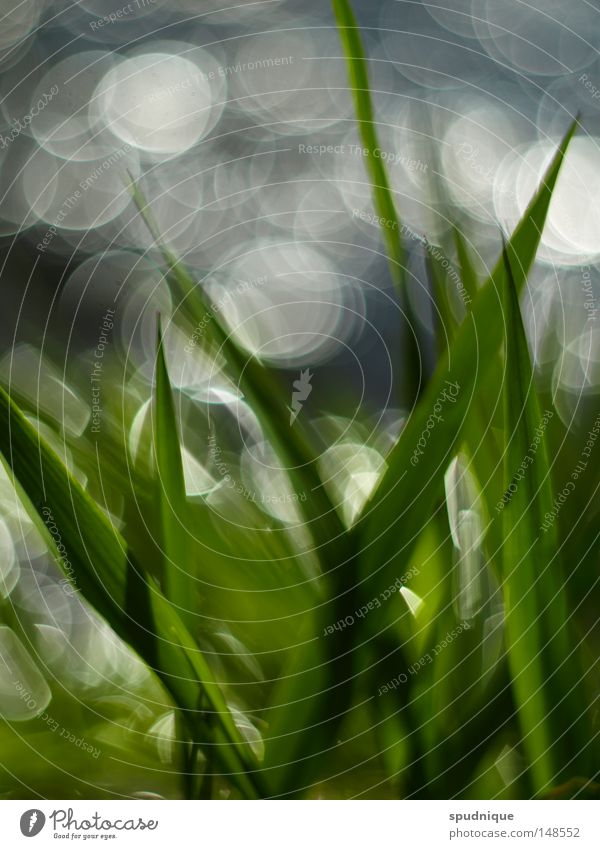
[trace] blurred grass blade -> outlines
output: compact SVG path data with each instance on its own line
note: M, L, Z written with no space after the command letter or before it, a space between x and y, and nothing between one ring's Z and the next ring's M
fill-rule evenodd
M422 527L431 515L435 497L440 491L442 479L474 396L481 388L489 367L497 355L502 339L502 328L498 316L501 305L497 292L505 285L505 262L502 257L480 291L470 314L462 324L448 353L440 362L426 392L387 458L388 468L355 528L359 549L363 552L361 572L369 583L391 584L408 561ZM533 263L562 161L575 129L574 122L561 143L537 192L507 246L512 262L517 287L521 289Z
M159 509L161 519L164 593L175 606L181 619L193 635L196 618L192 609L197 593L192 560L190 555L193 549L189 536L187 517L188 509L179 435L172 392L165 357L160 317L157 328L157 350L154 405L153 447L156 460Z
M158 656L158 666L155 670L184 714L189 728L199 721L199 705L204 697L225 742L215 748L220 761L245 792L259 796L250 773L256 766L254 757L238 731L223 697L204 658L171 605L154 585L147 585L146 614L151 613L153 630L147 633L147 622L133 621L127 613L131 569L137 570L137 581L143 578L123 538L23 415L4 390L0 387L0 450L33 508L42 518L44 508L51 510L68 553L76 586L121 637L149 662Z
M502 512L502 566L508 657L523 736L535 792L540 793L571 777L564 771L574 751L583 755L591 735L585 729L585 695L582 691L582 668L573 649L577 642L569 636L569 617L563 584L559 549L552 526L547 532L542 529L545 514L553 508L553 498L547 447L547 424L553 413L547 410L542 416L534 385L534 376L509 257L504 251L506 274L504 305L506 328L506 368L504 379L505 448L504 453L504 508Z

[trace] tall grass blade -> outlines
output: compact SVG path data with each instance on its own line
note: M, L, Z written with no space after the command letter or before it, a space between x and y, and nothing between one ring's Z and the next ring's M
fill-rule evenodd
M544 515L553 508L553 496L548 458L548 410L542 415L534 384L534 378L510 260L505 250L506 278L504 300L506 327L506 368L504 378L504 405L505 429L502 569L509 665L518 708L523 737L535 793L542 793L574 776L567 768L574 752L578 752L580 765L592 734L585 721L586 701L582 685L582 665L579 661L575 638L571 634L558 545L553 526L544 530Z
M157 483L163 556L163 578L165 595L175 606L181 619L193 635L196 619L192 610L197 593L197 588L190 554L193 550L188 529L188 510L179 434L172 391L165 359L161 325L159 317L157 332L157 351L155 383L153 443L158 479Z
M482 386L489 366L497 355L502 339L502 327L498 320L500 291L505 284L505 267L502 256L489 278L482 286L470 313L461 326L447 355L442 358L423 397L387 458L388 468L355 528L362 557L361 573L371 582L387 585L401 574L424 524L430 515L446 468L473 398ZM516 285L520 290L533 263L562 161L575 129L573 122L561 143L544 177L540 187L507 245L512 261Z
M397 210L385 163L381 155L370 88L367 61L360 31L349 0L332 0L334 13L346 61L360 137L364 148L367 171L371 181L374 206L382 222L381 232L386 246L391 273L401 308L406 316L406 328L404 328L402 357L407 400L411 405L421 392L419 373L421 360L413 329L419 326L405 290L406 282L405 266L406 252L403 236L403 230Z
M423 396L387 459L388 468L353 531L359 553L358 572L361 579L360 592L364 601L377 596L382 587L390 586L405 570L423 530L433 515L436 497L441 494L442 480L474 400L481 392L486 373L497 356L502 339L502 329L497 319L499 308L498 288L505 282L505 269L502 257L477 296L470 313L459 328L447 354L442 358ZM508 248L518 260L517 285L521 288L534 260L554 188L563 158L575 129L575 122L563 139L539 189L510 240ZM398 607L388 604L382 608L376 621L367 617L356 630L363 641L371 639L378 658L372 669L373 687L392 679L406 662L397 631ZM408 735L413 744L412 763L421 766L431 746L431 730L411 724ZM407 706L402 718L405 722L410 719L413 679L409 676L400 699ZM414 792L420 795L422 783L418 773ZM428 426L433 424L432 438L426 439L431 430Z
M387 246L393 280L400 289L404 276L405 252L400 224L396 209L384 160L376 155L379 145L374 112L371 96L366 56L359 27L350 3L346 0L333 0L333 8L340 37L346 58L349 77L360 135L364 147L367 167L373 186L373 197L377 213L384 221L394 223L382 228L382 233Z

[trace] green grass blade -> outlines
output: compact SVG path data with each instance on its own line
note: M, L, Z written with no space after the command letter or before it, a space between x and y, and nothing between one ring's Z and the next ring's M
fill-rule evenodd
M502 257L479 293L470 314L462 324L448 353L440 362L424 396L415 410L387 459L388 468L355 528L362 557L361 571L368 579L386 585L393 582L409 558L424 522L430 515L454 446L473 398L482 385L489 365L494 361L502 340L502 328L498 318L500 304L498 294L505 282L504 263ZM564 137L538 190L507 246L512 262L517 287L521 289L533 263L562 161L575 129L575 122ZM437 412L440 421L431 418Z
M349 77L361 139L366 152L366 163L373 187L373 196L378 216L388 222L393 222L395 226L382 227L382 231L388 251L393 279L397 286L401 287L404 275L405 253L400 224L392 194L386 167L382 158L375 155L379 146L374 111L370 93L367 61L359 28L349 0L333 0L333 8L340 37L346 58Z
M461 278L465 289L471 301L475 300L479 289L477 272L475 270L466 240L459 228L453 226L453 238L460 266Z
M198 722L199 707L204 699L220 730L225 743L216 749L221 762L246 791L259 795L249 774L256 766L253 755L239 734L220 690L204 658L171 605L154 584L148 584L143 606L152 618L153 635L150 640L145 630L149 622L134 621L125 613L130 606L131 569L137 570L137 580L141 582L142 576L123 538L23 415L4 390L0 388L0 450L33 508L43 519L45 507L51 510L68 553L75 583L90 603L106 618L118 635L135 648L141 656L151 662L158 656L156 671L190 725Z
M345 529L324 488L316 467L317 450L299 418L290 428L286 394L268 369L253 355L246 353L237 343L220 319L218 308L213 305L200 284L196 282L183 264L163 243L153 220L143 193L132 180L130 191L143 219L160 249L184 309L188 311L194 324L207 329L207 333L225 360L244 397L257 415L267 437L288 470L288 474L295 492L309 492L309 498L299 504L308 529L315 539L317 547L344 535Z
M543 415L538 402L525 332L509 258L505 252L506 277L504 303L506 326L506 368L504 379L505 450L504 455L504 508L502 512L502 565L508 657L523 736L535 792L541 793L573 776L565 768L575 751L583 755L591 735L586 733L584 721L585 695L582 691L582 668L572 647L577 644L569 631L569 618L560 562L560 552L553 528L542 530L545 514L552 509L553 499L547 445L547 412Z
M500 413L497 396L492 396L490 405L486 403L485 393L480 392L475 399L463 432L464 442L477 448L472 454L473 467L481 481L487 481L484 490L484 499L490 490L489 482L492 477L498 477L500 473L498 460L499 444L495 437L494 422L494 413ZM453 239L464 288L472 303L476 300L479 290L479 280L473 262L471 249L465 237L459 228L453 227ZM497 357L491 370L488 374L489 385L495 385L496 377L500 381L501 358ZM498 431L501 426L498 421Z
M335 18L345 57L359 131L364 150L367 172L371 182L374 207L382 222L381 230L388 257L391 274L402 310L406 316L406 328L404 328L402 357L406 384L405 393L410 404L418 397L421 391L419 376L421 361L418 345L412 330L419 325L405 291L406 279L405 269L406 253L401 222L398 214L385 163L378 153L380 149L373 105L370 92L367 60L360 31L349 0L332 0Z
M442 267L442 263L446 258L441 248L436 248L436 259L429 250L425 256L425 262L434 302L433 313L438 356L442 356L446 353L451 342L454 338L459 324L453 313L450 301L450 284L448 272Z
M356 545L360 553L358 570L363 582L360 589L364 599L376 596L380 588L393 584L395 578L404 572L414 553L417 541L433 513L436 497L441 493L443 476L462 431L473 400L480 396L486 373L497 357L502 339L502 328L497 318L501 307L498 290L506 279L502 257L480 290L469 314L462 323L448 352L441 360L422 398L387 459L387 471L355 527ZM519 259L517 285L521 288L533 263L562 161L575 129L575 122L563 139L539 189L509 242L509 250ZM372 672L382 683L396 675L400 654L397 626L398 608L388 604L381 610L376 622L366 618L360 628L362 641L372 639L381 659ZM413 728L408 731L415 742L415 754L426 757L429 746L425 728ZM427 425L436 409L441 420L437 421L431 438L426 442ZM414 683L410 677L405 686L409 692ZM410 705L408 692L402 698Z
M434 298L434 314L439 357L446 353L449 343L454 337L463 317L462 310L467 313L475 297L477 286L472 286L464 273L460 274L448 258L450 251L446 231L439 236L440 245L433 245L426 239L425 259ZM427 117L428 135L427 153L431 164L428 183L432 206L437 212L436 218L452 231L455 251L458 247L457 238L462 237L456 226L451 223L455 210L441 175L442 165L436 146L432 141L434 133L429 114L425 113ZM459 295L462 304L458 307L454 291ZM460 263L461 254L457 251Z
M188 510L179 434L172 391L165 359L161 327L159 318L157 332L157 351L154 404L153 448L156 460L159 509L161 519L164 593L175 606L181 618L192 634L197 621L192 609L198 592L190 555L192 549L188 528Z

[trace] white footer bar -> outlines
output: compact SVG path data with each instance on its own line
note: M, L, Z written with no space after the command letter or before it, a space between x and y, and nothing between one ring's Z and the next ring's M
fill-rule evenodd
M442 847L521 847L530 846L593 849L600 847L600 801L539 801L485 802L411 801L209 801L31 801L0 801L0 847L82 845L181 849L205 847L257 849L366 849L378 845L391 849L438 849Z

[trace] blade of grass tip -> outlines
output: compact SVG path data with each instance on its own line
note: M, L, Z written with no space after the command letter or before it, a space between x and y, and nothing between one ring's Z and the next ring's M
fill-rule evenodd
M505 248L504 310L506 323L506 365L503 394L505 423L504 486L507 502L502 513L502 566L508 657L526 752L536 793L541 793L572 775L567 766L575 751L581 764L591 736L585 725L586 701L582 686L582 667L569 634L569 615L561 571L560 552L553 526L547 532L543 528L545 514L553 509L553 497L547 446L546 413L542 416L534 384L534 376L510 260Z
M298 502L308 529L313 534L318 548L329 540L344 537L345 529L322 483L316 467L317 453L300 419L295 420L293 428L289 424L289 410L282 396L282 388L268 370L256 357L243 351L237 344L220 320L218 307L210 302L200 284L194 280L183 264L164 244L149 211L143 193L133 182L130 188L135 203L158 246L169 269L169 275L196 325L207 329L210 335L224 357L243 394L256 414L268 438L286 467L294 489L299 494L306 493L309 497Z
M425 260L434 300L433 310L436 329L436 338L440 358L447 350L449 341L453 339L461 319L457 317L452 306L451 287L457 285L466 309L471 304L461 291L462 283L448 257L447 228L452 227L453 207L447 191L442 174L440 159L434 137L433 125L429 111L425 110L424 114L427 143L425 147L431 166L428 170L428 188L431 199L430 203L436 223L443 222L444 229L439 238L439 245L434 245L425 238Z
M430 114L427 110L425 114L429 137L428 154L432 166L429 170L429 188L432 200L432 206L437 212L437 218L442 220L451 231L453 244L458 258L460 270L460 278L458 282L462 287L461 295L464 305L467 310L475 299L478 290L477 277L474 271L465 239L460 229L454 222L456 209L447 191L442 172L442 165L437 146L434 141L434 132ZM450 248L447 242L447 234L445 231L442 235L442 255L439 262L449 262L447 258Z
M386 246L391 273L401 308L406 316L407 327L404 334L403 366L407 382L408 400L412 403L420 394L421 386L418 378L421 360L413 329L419 326L405 290L406 282L405 268L406 254L402 228L391 189L386 166L382 157L377 155L379 143L371 94L366 56L359 27L350 3L346 0L332 0L336 23L345 56L360 137L365 151L367 171L371 181L375 208L382 223L381 231Z
M233 781L255 796L261 795L253 772L257 765L250 748L240 735L220 690L206 661L171 605L148 577L149 597L143 607L151 609L152 627L149 635L139 621L133 621L125 612L130 601L128 594L132 569L138 569L124 539L26 418L4 390L0 386L0 452L11 469L13 480L23 494L25 506L44 523L50 516L59 529L63 543L68 552L68 569L64 558L57 558L58 565L121 638L129 644L148 662L158 655L158 666L154 669L186 718L189 726L197 715L198 699L204 694L225 741L216 749L219 760Z
M175 605L180 617L190 632L194 633L197 620L192 608L198 595L192 556L193 548L189 537L188 522L189 506L187 501L179 435L172 392L165 357L160 315L157 322L157 348L154 407L153 448L156 460L159 509L161 519L164 592L167 598Z
M448 294L448 275L433 258L430 252L426 250L425 257L425 263L433 297L434 303L432 310L435 328L436 345L438 357L443 357L456 333L457 323L450 306Z
M352 586L350 564L352 560L352 551L346 541L346 530L323 484L317 468L317 454L305 427L298 418L290 428L289 421L289 410L282 396L281 388L267 368L254 356L243 351L222 324L218 315L218 308L209 303L201 286L196 283L184 266L162 243L158 232L155 237L181 296L192 308L194 320L202 327L209 326L220 353L224 356L243 395L256 414L267 437L286 467L289 478L296 493L309 496L298 501L306 527L315 539L314 553L318 556L325 573L339 564L348 563L347 570L337 569L336 581L344 581L343 585L336 588L336 596ZM146 205L142 194L136 186L134 196L141 214L145 218Z
M360 573L365 576L368 590L373 597L373 582L386 586L392 584L410 558L424 522L430 517L436 496L441 489L442 479L472 400L483 383L489 366L493 362L502 342L502 329L498 320L499 302L498 293L505 280L504 262L501 258L478 294L470 314L462 324L448 353L440 362L426 392L387 458L387 469L353 530L361 556ZM507 245L507 249L518 262L512 263L517 287L521 288L533 263L562 161L575 129L574 122L560 144L540 187ZM391 626L394 617L392 606L388 605L381 613ZM362 623L369 626L368 616ZM434 438L428 438L435 429Z
M486 396L480 392L474 400L473 408L465 426L464 435L466 443L477 447L472 456L475 470L480 480L488 482L490 474L497 468L497 459L500 448L499 441L492 426L492 411L497 404L497 396L495 392L490 394L491 406L486 403ZM476 300L479 290L478 274L473 263L471 251L466 239L459 227L452 227L454 245L459 264L461 278L469 307ZM488 385L496 387L496 370L500 368L498 357L493 368L493 379L491 371ZM484 489L484 497L489 490L487 485ZM498 383L501 378L498 372Z

